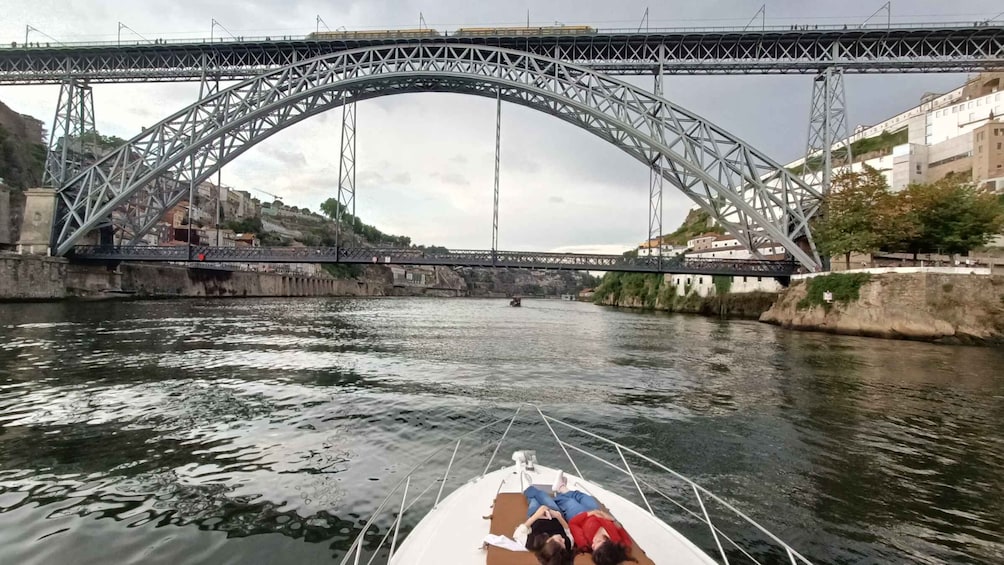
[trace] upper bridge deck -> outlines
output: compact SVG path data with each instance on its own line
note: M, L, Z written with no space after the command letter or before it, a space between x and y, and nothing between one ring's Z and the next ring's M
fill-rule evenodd
M308 58L354 48L397 43L461 43L505 47L569 61L612 74L630 75L651 74L661 67L666 74L747 74L814 73L827 66L838 66L850 73L912 72L968 72L1004 67L1004 24L988 22L943 22L887 25L794 25L747 28L597 29L587 26L511 28L466 28L459 30L398 30L314 33L303 36L277 35L247 37L164 39L77 43L46 41L12 42L0 46L0 85L58 83L68 75L95 82L201 81L205 70L222 80L241 80Z

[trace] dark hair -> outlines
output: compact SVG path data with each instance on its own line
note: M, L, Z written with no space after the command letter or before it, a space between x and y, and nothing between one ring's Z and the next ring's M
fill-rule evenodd
M533 552L538 561L542 565L572 565L575 554L567 549L565 544L551 541L548 541L550 536L543 534L537 534L527 539L527 549Z
M637 562L637 559L631 557L627 548L612 541L608 540L592 551L592 559L595 565L617 565L624 562Z

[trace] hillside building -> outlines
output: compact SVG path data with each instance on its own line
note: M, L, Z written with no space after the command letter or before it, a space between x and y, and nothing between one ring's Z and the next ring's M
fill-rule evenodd
M834 151L849 142L854 147L863 147L868 151L853 155L852 171L860 171L867 165L881 172L892 190L897 192L912 183L936 182L950 175L960 175L992 190L1004 193L1004 138L1004 72L981 73L962 86L946 94L925 94L919 105L873 126L858 126L851 137L833 146ZM804 163L803 158L789 164L787 168L796 169Z

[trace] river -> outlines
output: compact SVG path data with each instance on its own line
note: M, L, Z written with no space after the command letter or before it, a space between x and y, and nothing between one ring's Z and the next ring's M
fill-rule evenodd
M337 563L368 513L410 466L452 437L531 401L558 418L581 424L656 458L728 500L817 563L1004 563L1004 351L793 332L753 322L615 310L581 303L524 300L524 308L509 308L503 300L407 298L138 301L0 304L0 563L25 565L75 563ZM542 463L562 467L559 455L528 419L514 427L515 440L535 445ZM681 518L673 524L696 532L699 524ZM710 552L716 547L707 535L697 541Z

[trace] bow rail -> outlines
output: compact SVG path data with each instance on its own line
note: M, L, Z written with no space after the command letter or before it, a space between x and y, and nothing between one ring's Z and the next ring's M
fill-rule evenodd
M572 454L576 453L601 464L603 468L610 468L629 478L645 507L652 516L664 521L669 517L652 507L661 499L682 511L684 515L707 527L717 551L716 560L725 565L744 563L766 565L782 555L785 563L793 565L814 565L811 561L732 504L686 477L651 458L620 443L543 413L537 405L529 404L536 412L579 477L587 480ZM482 472L470 478L482 477L488 474L501 447L525 405L519 406L511 417L500 418L466 433L431 453L399 480L365 523L341 561L341 565L368 565L389 563L394 554L403 517L439 483L439 490L430 510L434 510L442 499L446 484L455 465L461 461L468 461L478 456L491 443L479 445L473 454L457 459L462 442L473 435L487 430L498 429L507 422ZM637 472L627 461L630 456L686 486L684 490L693 498L689 505L666 492L666 488L657 485ZM745 548L738 536L728 536L720 522L713 522L709 508L712 503L715 509L726 513L762 535L765 539L747 540ZM420 493L409 499L409 491L414 492L412 483L417 473L438 455L443 454L452 447L452 453L443 475L436 474ZM384 512L391 507L399 492L401 497L397 513L378 542L365 548L366 538ZM564 439L558 433L558 429L579 434L612 448L614 454L600 455ZM769 541L771 549L756 551L761 555L755 556L751 545L758 541ZM614 486L610 481L594 481L611 491ZM616 492L622 496L628 497L632 492ZM363 562L364 552L370 555ZM391 546L386 546L389 537Z

